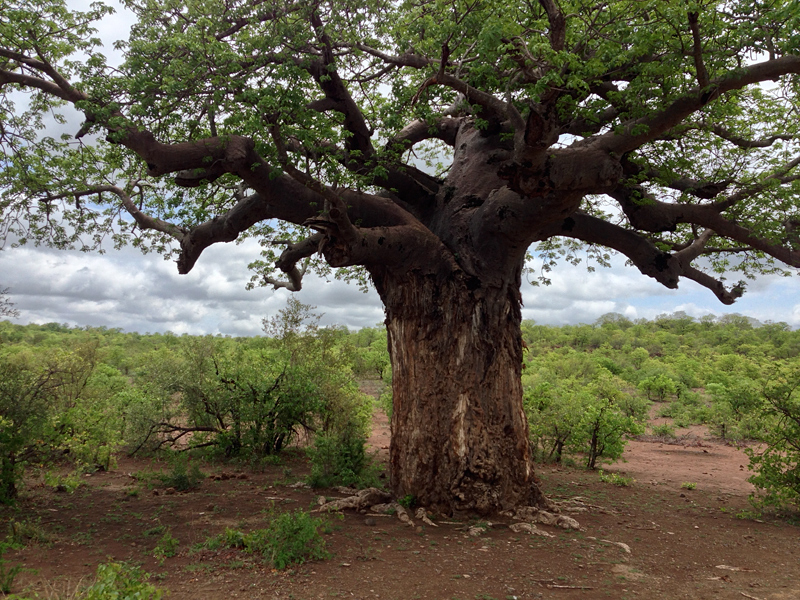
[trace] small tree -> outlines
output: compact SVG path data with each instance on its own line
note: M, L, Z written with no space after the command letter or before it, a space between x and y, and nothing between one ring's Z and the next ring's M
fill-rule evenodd
M0 287L0 317L15 317L19 316L19 311L14 308L14 305L7 296L9 289Z
M593 400L586 406L581 425L583 435L588 441L588 450L585 441L582 449L587 457L586 467L593 470L602 456L613 461L620 458L624 450L626 435L637 435L644 432L643 420L646 415L646 404L637 401L621 389L625 385L623 381L602 368L594 378L587 391Z
M669 397L677 393L678 389L677 383L667 375L662 373L645 378L639 383L638 388L647 395L648 399L655 400L663 402Z
M0 503L12 503L17 495L17 485L22 474L22 469L27 453L33 449L35 440L41 440L48 417L48 395L54 384L47 373L38 373L23 362L0 355Z
M763 449L749 447L745 449L750 459L750 469L757 472L748 479L764 494L758 500L762 505L780 508L800 509L800 368L795 364L780 363L767 377L763 390L767 415L773 419L770 425L764 428L764 441L766 445Z
M140 440L138 447L182 446L192 448L214 446L229 456L244 454L260 456L278 453L304 432L345 430L353 425L362 433L368 425L372 403L358 391L350 369L351 356L347 344L340 344L342 331L318 327L319 316L312 313L311 308L290 297L287 307L275 317L264 321L265 331L274 337L245 341L208 337L180 340L174 349L160 349L156 352L163 359L151 360L137 383L144 391L160 398L160 408L151 415L152 424L145 434L151 441ZM140 399L134 406L143 406Z

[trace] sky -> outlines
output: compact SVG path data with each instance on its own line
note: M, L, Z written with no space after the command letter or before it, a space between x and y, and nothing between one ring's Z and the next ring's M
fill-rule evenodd
M253 240L242 244L218 244L207 249L189 275L178 275L176 265L155 254L142 255L137 249L110 250L102 254L27 246L0 251L0 287L9 287L9 297L21 314L16 323L64 323L74 326L102 326L143 333L163 332L246 336L262 334L262 318L273 316L284 307L290 292L268 288L244 289L250 277L247 264L258 257L260 248ZM587 272L585 265L560 264L551 274L552 285L535 287L523 282L523 318L554 325L592 323L605 313L616 312L633 319L651 319L660 314L682 311L696 318L709 314L739 313L764 321L786 322L793 327L800 327L800 278L764 277L750 283L744 297L731 307L723 306L709 291L690 281L682 281L678 290L669 290L616 259L611 267ZM357 286L306 275L298 300L314 307L325 325L343 325L353 329L382 323L385 315L376 292L362 293Z
M259 257L259 245L252 239L242 244L220 244L207 249L189 275L178 275L176 265L155 254L143 255L135 248L110 249L104 254L61 251L43 247L25 246L0 250L0 289L9 287L9 297L21 314L11 321L24 324L54 322L77 326L105 326L130 331L245 336L262 334L262 319L274 315L287 304L288 291L268 288L244 289L251 276L246 265ZM697 318L710 314L740 313L763 321L784 322L800 328L800 278L768 276L749 283L746 295L731 307L722 306L712 293L689 280L682 281L678 290L668 290L618 259L612 260L612 267L587 272L586 265L560 264L551 274L552 285L536 287L523 282L523 318L554 325L592 323L605 313L617 312L631 319L651 319L660 314L682 311ZM376 325L385 319L377 292L362 293L356 286L306 275L303 290L297 294L298 299L323 314L323 325L344 325L351 329ZM122 11L104 20L99 33L111 53L113 40L127 35L131 19ZM85 6L89 1L73 0L69 4Z

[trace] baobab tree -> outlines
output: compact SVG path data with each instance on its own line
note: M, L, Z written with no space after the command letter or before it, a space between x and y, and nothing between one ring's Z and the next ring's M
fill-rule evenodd
M794 2L647 0L614 1L324 0L125 0L136 20L128 40L118 43L122 64L110 65L92 36L92 25L109 10L94 4L88 12L70 12L62 0L11 0L0 17L0 59L3 229L23 239L63 246L95 247L104 237L176 254L178 271L188 273L209 245L253 236L265 245L256 282L298 290L307 269L347 269L348 276L369 278L384 302L393 375L391 473L392 491L444 512L464 510L484 513L543 501L533 475L521 390L520 281L531 251L551 262L580 250L603 265L614 251L669 289L688 279L729 304L744 292L744 283L724 283L800 265L798 245L798 93L800 12ZM82 121L71 136L54 140L42 126L66 105L78 110Z

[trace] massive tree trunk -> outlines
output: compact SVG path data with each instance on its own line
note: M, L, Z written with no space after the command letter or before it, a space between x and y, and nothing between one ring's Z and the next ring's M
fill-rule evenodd
M519 282L518 278L500 287L485 287L473 277L469 278L458 272L447 275L421 274L417 272L373 276L384 303L393 375L392 443L390 452L392 487L397 497L413 496L418 503L446 514L463 511L485 514L524 505L541 505L545 501L534 479L526 418L523 410L521 380L522 351Z

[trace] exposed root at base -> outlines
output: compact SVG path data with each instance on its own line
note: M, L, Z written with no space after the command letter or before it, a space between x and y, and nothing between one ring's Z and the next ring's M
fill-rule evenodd
M358 491L347 488L337 488L339 492L351 495L328 502L323 496L318 499L319 508L314 512L334 512L351 509L364 513L368 511L375 514L394 515L403 523L412 527L416 526L415 519L429 526L438 527L424 508L418 508L412 518L406 508L393 500L390 494L376 488L369 488ZM518 533L524 532L536 535L553 536L536 528L537 524L552 526L567 530L580 530L580 524L574 518L561 513L559 506L547 499L546 504L548 511L538 507L524 506L499 514L518 522L508 525L514 531ZM472 535L480 535L486 529L473 526L468 532Z

